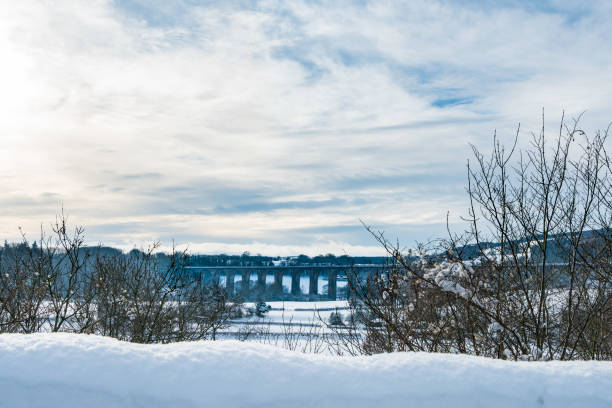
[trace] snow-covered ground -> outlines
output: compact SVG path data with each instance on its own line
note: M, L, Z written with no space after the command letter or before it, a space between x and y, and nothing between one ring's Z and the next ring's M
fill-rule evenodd
M344 301L316 301L312 302L294 301L274 301L266 303L270 310L261 316L254 314L230 321L230 325L215 334L217 339L234 340L243 340L271 345L291 350L295 350L310 353L325 353L329 354L348 353L345 349L339 350L338 333L345 332L350 329L350 325L338 325L330 326L330 315L335 312L343 321L347 321L350 314L348 303L345 299ZM256 307L256 303L245 303L243 309L254 311Z
M453 407L612 407L612 362L510 362L458 355L415 353L398 353L364 357L336 357L298 353L256 343L229 341L208 341L162 345L137 345L97 336L62 334L0 335L0 407L228 407Z
M246 324L251 324L261 326L268 326L270 332L282 332L284 327L291 326L295 327L306 326L315 326L323 331L329 331L326 327L331 313L338 313L344 320L349 316L348 303L345 299L337 301L315 301L311 302L301 301L277 301L265 302L272 309L261 317L253 316L234 320L228 331L231 332L236 330ZM255 309L255 303L249 302L244 304L244 310Z

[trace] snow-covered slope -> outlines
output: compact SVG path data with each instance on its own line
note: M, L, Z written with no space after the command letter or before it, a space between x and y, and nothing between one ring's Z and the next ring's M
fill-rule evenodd
M418 353L399 353L355 358L300 354L264 345L229 341L182 343L167 345L136 345L96 336L58 334L0 335L0 407L240 407L473 407L612 407L612 362L506 362L466 356Z

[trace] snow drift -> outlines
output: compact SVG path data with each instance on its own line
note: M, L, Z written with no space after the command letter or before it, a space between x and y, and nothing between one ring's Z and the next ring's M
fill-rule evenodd
M507 362L467 356L423 353L398 353L364 357L337 357L301 354L259 344L230 341L179 343L167 345L137 345L97 336L58 334L0 335L0 407L212 407L486 407L612 407L612 362Z

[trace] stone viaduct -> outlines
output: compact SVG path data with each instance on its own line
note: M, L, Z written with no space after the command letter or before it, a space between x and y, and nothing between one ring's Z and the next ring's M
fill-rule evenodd
M205 282L220 284L221 276L225 277L225 289L232 296L235 292L236 277L240 275L241 289L241 294L244 299L274 300L279 299L302 299L305 295L300 288L300 278L304 275L309 276L308 298L314 300L326 299L331 300L337 300L337 281L339 276L346 277L347 272L355 273L362 277L380 270L383 265L359 265L355 266L236 266L202 267L196 266L186 267L189 272ZM318 279L326 275L328 284L327 297L319 293ZM291 276L290 293L284 293L283 287L283 276ZM273 276L273 284L268 286L265 279L269 275ZM254 287L251 284L251 277L254 273L257 277ZM249 285L241 284L249 281Z

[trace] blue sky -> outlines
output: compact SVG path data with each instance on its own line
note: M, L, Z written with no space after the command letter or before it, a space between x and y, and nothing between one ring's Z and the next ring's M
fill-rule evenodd
M46 1L6 2L0 6L0 88L0 135L0 236L17 239L20 225L32 240L63 206L72 223L85 226L89 241L130 248L158 241L188 245L193 252L243 252L286 255L298 253L379 254L381 250L361 226L359 219L384 231L407 246L445 235L447 212L453 229L463 228L459 217L466 214L465 169L471 142L486 150L496 129L502 140L511 140L519 121L524 132L519 142L528 143L529 131L538 130L542 107L551 126L557 126L563 109L570 118L585 111L583 125L587 131L603 128L612 120L612 41L607 28L612 12L609 2L547 1L337 1L187 1L101 0L86 2L69 0L55 3Z

